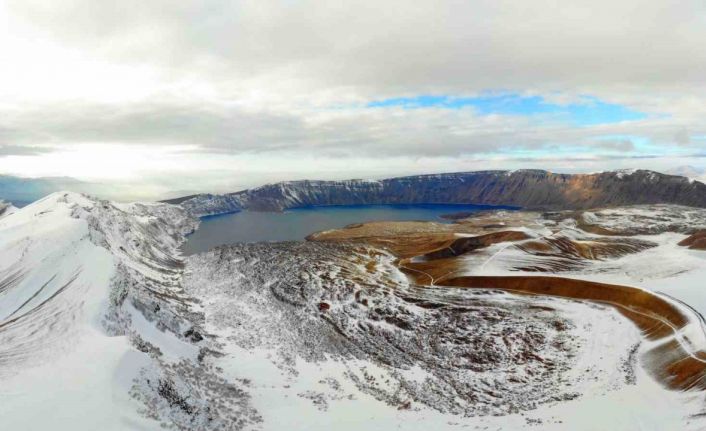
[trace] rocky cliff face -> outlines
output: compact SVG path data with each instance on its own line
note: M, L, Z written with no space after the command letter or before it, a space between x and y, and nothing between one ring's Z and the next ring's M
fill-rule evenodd
M195 215L217 214L245 209L260 211L279 211L289 208L308 206L366 204L439 203L508 205L532 209L582 209L621 205L667 203L701 207L706 207L706 185L683 177L668 175L646 170L604 172L593 174L558 174L540 170L521 170L517 171L487 171L402 177L377 181L361 180L335 181L301 181L277 183L226 195L199 195L172 201L181 205Z

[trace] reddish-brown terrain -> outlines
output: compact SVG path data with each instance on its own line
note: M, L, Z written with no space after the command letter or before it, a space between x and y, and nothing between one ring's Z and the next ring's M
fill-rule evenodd
M650 242L615 236L594 237L589 241L580 241L563 237L557 238L544 237L533 239L522 231L512 230L513 227L538 225L538 213L498 213L450 224L394 222L368 223L311 235L308 240L321 241L349 241L362 242L387 249L397 256L396 265L416 284L439 287L444 286L503 290L517 294L553 296L594 302L612 306L640 329L646 339L656 342L654 346L642 353L642 362L653 376L664 385L675 390L706 390L706 351L691 344L689 338L683 338L683 331L693 322L677 302L649 291L632 287L551 276L467 276L462 274L467 262L464 258L499 242L506 242L528 254L537 254L552 260L608 259L638 252L652 246ZM683 241L680 245L698 248L706 244L706 231L700 231ZM531 268L520 268L521 272L536 271ZM601 229L589 229L594 234Z
M702 230L693 234L687 238L678 243L681 246L687 247L691 249L702 250L706 250L706 230Z

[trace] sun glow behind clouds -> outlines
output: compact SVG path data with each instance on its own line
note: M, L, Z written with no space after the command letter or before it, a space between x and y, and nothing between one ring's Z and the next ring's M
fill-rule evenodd
M184 153L196 150L197 146L151 146L108 144L83 144L68 146L53 152L30 156L8 156L0 159L0 171L15 175L31 177L50 176L65 176L71 172L75 178L88 181L99 180L133 180L146 175L166 174L189 169L189 157L185 157Z

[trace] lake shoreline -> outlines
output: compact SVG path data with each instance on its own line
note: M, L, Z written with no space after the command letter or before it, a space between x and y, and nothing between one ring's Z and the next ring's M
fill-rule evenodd
M441 223L453 223L454 220L444 219L444 215L457 213L461 211L470 215L490 211L518 211L518 207L465 204L385 204L381 205L342 205L308 206L291 208L281 212L266 212L243 210L200 217L200 228L187 236L187 241L181 249L185 256L207 251L219 245L238 243L259 242L304 241L308 235L323 230L341 228L351 224L375 221L435 221Z

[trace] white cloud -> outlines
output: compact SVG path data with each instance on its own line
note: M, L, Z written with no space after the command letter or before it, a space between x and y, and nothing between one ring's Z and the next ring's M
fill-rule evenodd
M634 164L668 166L667 161L703 151L703 140L692 138L706 135L706 5L701 1L549 1L367 1L351 2L195 1L9 0L0 5L0 172L28 175L70 175L85 179L151 183L155 190L233 187L290 177L376 176L506 165L591 170L597 159L604 168ZM487 90L541 95L552 103L568 104L594 97L649 114L645 120L583 127L567 124L551 116L480 115L472 109L364 109L366 101L423 94L473 95ZM177 184L173 178L189 178L190 185Z

